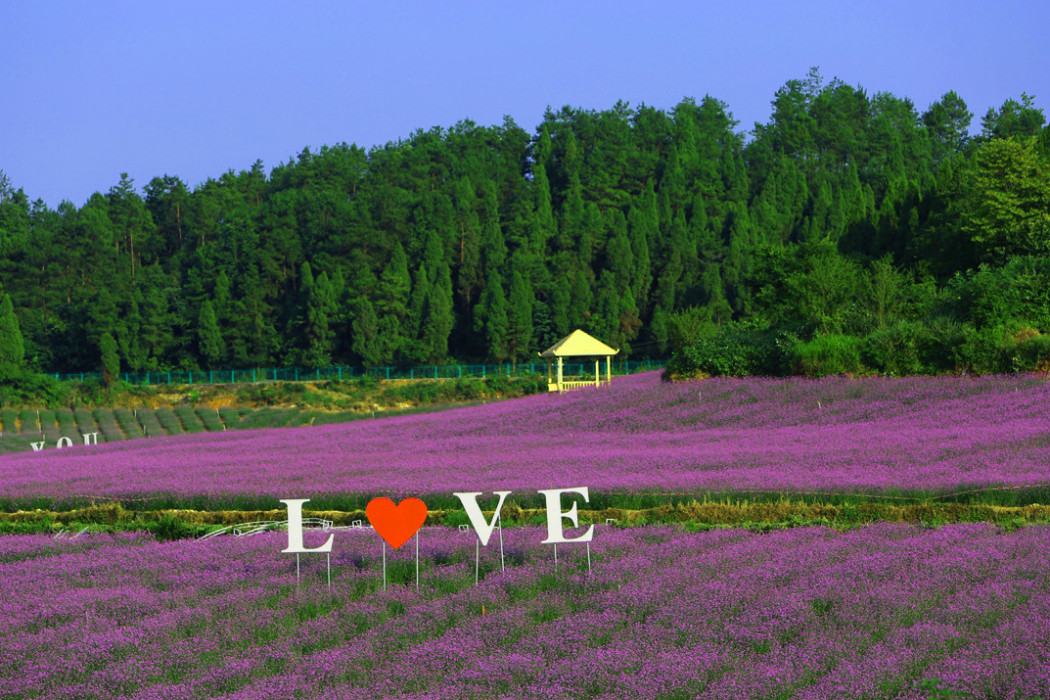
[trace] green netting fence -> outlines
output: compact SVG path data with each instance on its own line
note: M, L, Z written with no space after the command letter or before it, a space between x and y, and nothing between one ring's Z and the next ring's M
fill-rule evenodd
M517 378L547 374L547 364L537 363L455 365L435 365L404 367L367 367L337 366L322 368L263 368L224 370L121 372L119 378L128 383L146 385L169 384L178 385L246 383L280 381L350 380L365 377L403 380L477 378L500 376ZM631 374L665 368L666 359L641 359L615 361L610 366L614 375ZM592 362L563 363L564 377L594 377L594 366ZM71 381L101 380L101 373L82 372L78 373L53 373L55 379ZM604 373L604 360L600 369Z

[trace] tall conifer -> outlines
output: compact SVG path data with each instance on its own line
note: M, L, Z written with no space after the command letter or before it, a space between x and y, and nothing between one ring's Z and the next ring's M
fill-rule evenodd
M17 318L14 312L12 300L8 294L4 293L0 299L0 375L15 375L21 370L24 360L24 342Z
M510 290L508 297L508 347L510 358L514 363L527 355L533 337L533 306L535 301L531 286L516 268L512 273Z
M201 357L208 368L216 368L226 351L225 342L221 333L213 306L210 300L205 300L201 307L198 319L198 345Z

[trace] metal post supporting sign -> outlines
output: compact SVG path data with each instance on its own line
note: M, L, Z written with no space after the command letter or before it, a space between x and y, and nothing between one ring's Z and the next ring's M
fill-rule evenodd
M501 572L505 572L505 565L504 548L502 532L502 526L501 513L498 520L499 526L499 540L500 544L501 566Z

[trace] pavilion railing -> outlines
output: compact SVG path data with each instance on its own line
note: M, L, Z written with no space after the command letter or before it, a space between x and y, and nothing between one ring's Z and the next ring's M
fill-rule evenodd
M606 383L603 381L599 384L592 380L590 381L562 381L561 386L561 391L569 391L589 387L596 387ZM554 386L557 386L556 381Z

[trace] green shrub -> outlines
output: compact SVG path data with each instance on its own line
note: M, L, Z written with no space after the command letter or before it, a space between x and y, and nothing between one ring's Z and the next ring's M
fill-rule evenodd
M782 329L769 329L750 322L732 322L715 329L712 335L701 336L691 344L675 351L667 368L669 376L690 377L707 375L718 376L739 376L756 375L781 376L790 372L790 352L798 340L792 332Z
M1006 345L1006 334L1001 327L976 328L968 323L961 327L961 332L958 344L954 346L955 370L968 371L980 374L990 374L1011 371Z
M898 376L918 374L923 373L923 363L920 351L920 342L927 330L921 323L902 321L884 330L875 332L863 339L860 350L861 360L865 367L877 373Z
M1004 337L1003 363L1008 366L1010 371L1020 372L1039 371L1045 372L1050 369L1050 336L1041 334L1037 330L1023 326Z
M165 514L157 521L151 524L148 528L158 540L166 541L189 538L197 535L198 528L190 525L175 516L171 514Z
M1050 297L1045 293L1050 284L1050 257L1017 256L1009 259L1003 265L997 266L982 264L978 268L959 273L946 283L947 296L952 302L956 316L961 319L966 319L979 328L994 327L1013 321L1025 320L1045 330L1050 322Z
M70 393L69 385L61 382L48 375L28 371L16 370L11 370L0 376L0 405L35 404L42 404L50 408L54 408L67 404Z
M862 353L863 339L851 336L839 335L827 335L817 337L807 342L800 342L795 345L793 363L798 373L807 376L815 377L844 374L855 375L864 373L866 369L861 357Z

